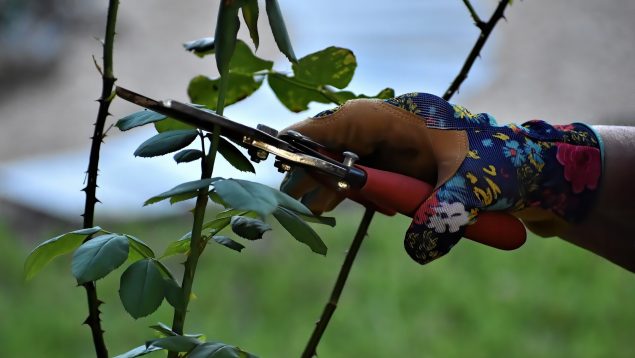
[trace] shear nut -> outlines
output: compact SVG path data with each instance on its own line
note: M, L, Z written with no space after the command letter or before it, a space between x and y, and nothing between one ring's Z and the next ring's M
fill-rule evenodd
M346 181L345 181L342 180L337 182L337 189L340 190L348 190L350 186Z

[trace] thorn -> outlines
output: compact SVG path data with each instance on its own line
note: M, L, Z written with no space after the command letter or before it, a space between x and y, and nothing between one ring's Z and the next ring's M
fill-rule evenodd
M96 59L94 54L93 53L92 57L94 64L97 70L103 78L103 76L104 74Z

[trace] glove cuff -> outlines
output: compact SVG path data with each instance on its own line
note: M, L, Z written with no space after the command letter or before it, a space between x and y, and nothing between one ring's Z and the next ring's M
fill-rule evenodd
M521 127L527 137L550 143L548 151L551 153L541 174L540 189L530 194L530 201L539 202L541 207L552 210L556 214L569 222L578 222L584 219L588 211L594 204L600 186L603 167L603 148L601 137L588 125L581 123L574 123L566 125L551 125L541 121L530 121L525 123Z

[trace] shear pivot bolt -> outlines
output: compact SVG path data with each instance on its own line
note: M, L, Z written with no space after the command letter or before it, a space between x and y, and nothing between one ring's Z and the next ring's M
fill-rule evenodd
M357 160L359 160L359 156L354 153L349 151L346 151L343 153L344 157L343 164L348 167L352 167Z

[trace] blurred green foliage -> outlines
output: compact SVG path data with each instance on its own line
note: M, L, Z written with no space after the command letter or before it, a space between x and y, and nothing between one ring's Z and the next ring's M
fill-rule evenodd
M409 223L407 218L378 216L371 226L337 310L318 350L322 357L635 357L632 333L635 320L635 279L633 274L560 240L532 238L520 249L512 252L498 251L464 240L446 257L423 267L410 260L402 249L402 234ZM314 255L279 228L265 234L265 239L254 242L241 241L246 247L240 254L215 245L203 254L194 288L197 297L191 303L188 324L191 333L205 333L208 340L236 344L264 358L299 356L330 292L332 283L361 216L361 211L343 208L334 212L339 221L336 228L315 226L330 248L327 256ZM30 282L23 282L22 268L25 258L33 243L19 241L4 225L0 225L0 273L0 337L3 357L87 357L93 354L89 332L79 324L85 317L85 298L70 273L70 257L59 258ZM111 354L116 355L153 337L147 327L160 321L170 323L170 306L166 305L149 317L132 322L117 297L119 272L97 282L103 300L104 326ZM169 242L189 230L189 216L167 220L121 224L103 224L109 230L127 232L144 240L161 252ZM181 268L182 256L174 256L167 261L177 273ZM164 357L165 352L148 356Z

